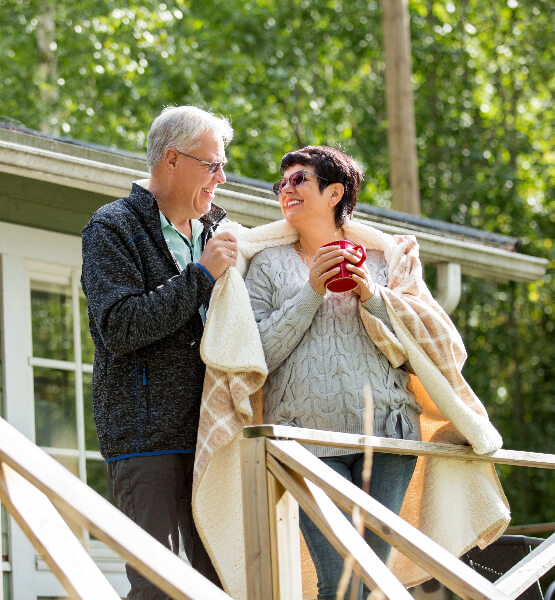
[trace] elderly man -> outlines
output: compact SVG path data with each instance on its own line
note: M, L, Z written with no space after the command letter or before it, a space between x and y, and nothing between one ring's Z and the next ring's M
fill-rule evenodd
M191 509L192 474L201 397L205 368L199 350L206 308L215 281L237 260L237 241L231 234L214 234L226 211L212 204L217 186L225 182L225 146L234 134L227 120L191 106L166 108L153 122L148 135L147 157L150 179L132 184L130 195L99 208L83 231L83 261L82 286L88 301L90 331L95 344L93 403L100 450L106 460L116 499L121 510L167 547L178 554L180 535L192 566L219 585L219 580L194 526ZM128 566L127 573L132 587L128 599L159 600L167 596Z

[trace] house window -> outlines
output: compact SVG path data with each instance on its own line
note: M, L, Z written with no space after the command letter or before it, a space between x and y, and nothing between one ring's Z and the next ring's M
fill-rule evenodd
M4 354L0 358L0 410L14 427L103 496L111 498L105 463L99 453L91 403L93 346L88 329L87 304L80 287L81 263L81 241L79 237L19 227L0 222L0 333ZM64 598L67 594L44 560L35 550L22 529L13 523L9 517L2 522L3 583L10 584L4 590L4 600L45 597ZM69 523L105 576L121 597L125 596L129 589L123 561L117 552L101 541Z
M108 482L105 463L99 451L92 409L92 376L94 348L89 332L86 301L80 288L78 270L60 269L56 272L31 271L32 356L30 360L33 372L35 420L35 439L37 444L95 490L112 501L111 490Z

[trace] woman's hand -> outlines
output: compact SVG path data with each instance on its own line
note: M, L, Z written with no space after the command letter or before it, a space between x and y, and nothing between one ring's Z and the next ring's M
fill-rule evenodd
M313 257L312 264L310 268L309 279L309 283L314 290L321 295L325 295L326 291L325 283L333 276L341 270L337 265L344 261L343 251L338 246L326 246L319 249Z
M359 285L352 291L357 294L358 294L362 303L372 297L375 292L376 285L371 276L365 262L360 267L356 266L360 261L361 257L356 251L352 251L349 249L344 249L344 255L345 259L349 264L346 265L347 270L351 272L355 281Z

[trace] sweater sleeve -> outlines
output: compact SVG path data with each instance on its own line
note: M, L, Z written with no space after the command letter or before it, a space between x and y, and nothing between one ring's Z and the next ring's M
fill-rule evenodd
M254 314L259 330L267 364L270 374L277 369L296 347L311 324L316 312L325 298L313 290L308 282L292 297L287 300L280 306L274 307L272 301L273 292L278 278L263 250L252 259L245 281L249 293Z
M380 290L380 286L376 284L375 293L371 297L362 304L365 310L383 322L387 326L389 330L393 332L393 327L391 322L382 296Z
M145 288L142 273L137 263L138 259L116 230L107 224L96 222L84 228L82 239L83 253L82 286L88 301L90 312L103 342L108 350L115 354L123 355L160 340L175 332L197 314L200 306L209 299L213 286L212 281L199 265L191 263L182 271L151 290Z

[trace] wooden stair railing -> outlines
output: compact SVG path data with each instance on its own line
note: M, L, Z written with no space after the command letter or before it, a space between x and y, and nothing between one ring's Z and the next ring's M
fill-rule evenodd
M0 417L0 502L16 520L72 599L95 600L102 599L111 600L119 597L66 523L65 518L86 529L114 550L130 565L171 597L178 600L223 600L232 598L158 542L106 500L25 437L6 421Z
M555 455L509 450L500 450L489 455L478 455L466 446L408 441L303 429L295 427L265 425L245 428L241 448L248 600L275 600L298 599L302 597L299 560L298 503L343 557L352 556L354 560L354 572L371 588L378 587L387 599L398 600L411 597L385 565L378 559L339 508L351 514L355 506L359 507L366 526L424 569L432 576L465 600L513 600L555 565L555 534L548 538L529 555L493 584L442 547L339 475L302 446L298 442L352 449L361 452L370 445L374 451L393 453L436 456L551 469L555 469Z
M302 597L299 544L298 504L305 510L342 555L355 557L354 570L369 587L378 587L388 599L410 598L407 591L371 550L338 508L351 512L358 505L366 526L399 550L464 599L513 600L555 564L555 534L549 538L496 582L492 584L458 559L340 476L300 445L298 441L362 450L370 445L374 451L421 455L430 455L551 469L555 468L555 455L504 450L486 456L476 455L468 447L388 439L275 426L245 427L241 450L245 523L248 600L296 600ZM119 598L66 523L66 518L89 531L117 552L123 559L174 599L221 600L230 597L155 540L113 506L7 423L0 418L0 501L16 520L73 599Z

